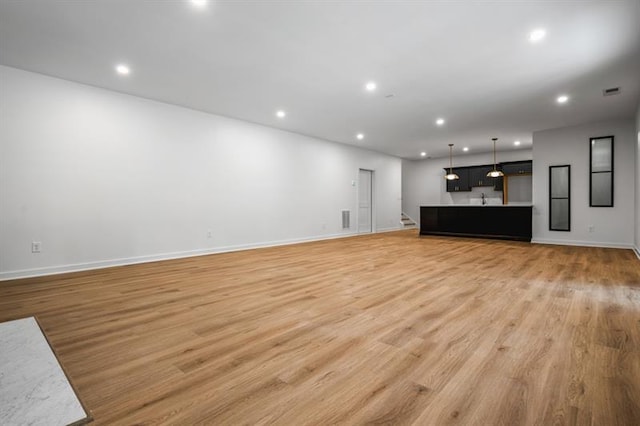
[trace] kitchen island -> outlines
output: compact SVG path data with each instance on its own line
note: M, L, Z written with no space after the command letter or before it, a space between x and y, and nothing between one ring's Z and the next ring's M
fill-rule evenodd
M462 205L438 205L420 206L420 235L439 235L488 238L524 241L531 241L532 233L532 205Z

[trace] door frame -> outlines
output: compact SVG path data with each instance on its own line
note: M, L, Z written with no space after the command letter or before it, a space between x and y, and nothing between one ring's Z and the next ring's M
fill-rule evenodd
M358 167L358 175L356 193L356 233L359 234L376 233L376 212L375 205L376 207L375 190L375 170L366 168ZM359 222L360 216L359 200L360 190L360 172L362 171L369 172L371 177L371 197L370 208L371 232L360 232L359 228L360 224Z

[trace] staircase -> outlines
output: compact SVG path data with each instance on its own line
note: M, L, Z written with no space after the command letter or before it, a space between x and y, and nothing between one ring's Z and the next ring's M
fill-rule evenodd
M403 226L403 228L408 229L415 228L418 226L417 225L413 219L412 219L403 212L401 214L401 222Z

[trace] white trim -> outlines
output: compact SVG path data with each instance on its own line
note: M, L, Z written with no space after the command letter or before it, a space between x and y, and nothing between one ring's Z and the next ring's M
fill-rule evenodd
M640 249L636 246L634 246L633 249L634 252L638 258L639 260L640 258Z
M359 234L356 232L347 232L337 234L282 240L262 243L246 244L222 247L201 249L144 256L99 261L65 265L20 270L0 272L0 282L9 280L45 276L122 266L168 260L178 259L239 251L287 245L357 236L372 235L370 234ZM397 228L385 228L374 232L379 233L401 230L398 226Z
M532 239L530 243L539 244L547 244L560 245L577 246L594 247L609 248L632 249L634 248L632 244L625 244L606 242L581 241L577 240L564 240L542 239Z
M400 231L404 229L403 227L397 226L399 227L395 227L383 228L379 229L374 233L385 233L389 232ZM369 235L365 233L366 234L357 234L360 235Z
M202 256L213 254L255 249L293 244L354 236L358 235L357 233L347 232L339 234L334 234L304 238L283 240L263 243L247 244L201 249L152 255L133 257L66 265L21 270L5 272L0 273L0 281L12 279L33 277L91 270L112 267L129 265L159 261Z

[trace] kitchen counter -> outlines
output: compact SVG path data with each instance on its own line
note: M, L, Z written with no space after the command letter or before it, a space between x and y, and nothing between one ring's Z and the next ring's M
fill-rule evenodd
M471 204L453 205L434 205L420 206L420 235L439 235L503 239L525 241L531 241L532 233L532 205L475 205Z

